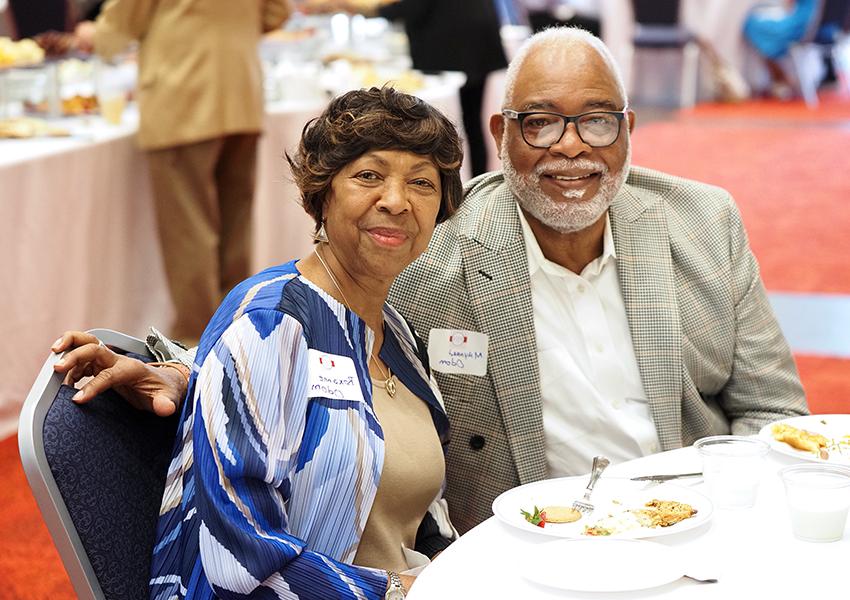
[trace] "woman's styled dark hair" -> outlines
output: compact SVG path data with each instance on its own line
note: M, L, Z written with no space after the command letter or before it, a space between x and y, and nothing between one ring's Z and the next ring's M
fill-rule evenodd
M463 198L459 170L463 155L461 143L455 127L443 114L421 99L386 86L348 92L334 99L320 116L308 122L303 129L300 144L294 156L286 155L295 181L300 190L304 209L316 222L317 232L323 220L323 204L331 185L331 180L347 165L369 151L376 150L401 150L431 157L439 170L442 194L437 223L444 221L454 213Z

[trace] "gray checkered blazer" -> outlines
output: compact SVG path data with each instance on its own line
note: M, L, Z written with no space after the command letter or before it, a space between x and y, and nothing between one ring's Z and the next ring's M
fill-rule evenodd
M771 420L807 412L807 406L791 354L770 306L735 203L725 190L634 166L610 211L618 272L639 370L662 446L666 450L688 445L705 434L750 433ZM489 334L489 360L487 376L435 374L453 427L448 456L448 499L453 522L462 533L491 515L492 499L509 488L547 477L539 377L530 283L525 246L513 198L498 172L471 181L464 202L455 217L438 227L427 252L400 275L389 298L425 341L432 327L476 330ZM576 472L588 471L590 465L579 465Z

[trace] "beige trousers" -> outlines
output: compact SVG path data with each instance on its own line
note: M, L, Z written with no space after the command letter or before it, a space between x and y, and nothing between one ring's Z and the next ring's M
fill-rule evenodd
M239 134L163 149L147 151L155 202L159 236L169 287L177 315L170 333L171 337L192 344L196 343L224 295L235 285L250 274L251 213L254 190L258 134Z

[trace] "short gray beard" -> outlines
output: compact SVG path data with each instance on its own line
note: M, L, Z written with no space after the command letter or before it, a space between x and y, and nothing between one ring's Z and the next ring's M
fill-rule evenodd
M619 173L612 175L607 166L602 163L583 158L573 159L562 158L536 167L533 173L528 175L521 174L514 168L507 150L507 137L503 136L501 147L501 155L505 181L522 209L546 226L561 233L573 233L590 227L606 212L624 183L629 171L631 158L631 147L627 144L627 153L623 167ZM601 171L600 187L596 194L587 200L580 200L583 190L566 190L561 193L567 202L554 202L543 190L539 179L545 172L554 171L572 169Z

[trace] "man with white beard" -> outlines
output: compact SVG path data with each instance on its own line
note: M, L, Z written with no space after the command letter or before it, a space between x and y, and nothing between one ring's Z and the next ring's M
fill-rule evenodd
M428 250L396 279L389 299L429 345L430 364L444 399L453 432L447 455L447 497L454 525L463 533L491 515L491 502L504 490L540 479L587 473L594 455L603 454L615 462L688 445L700 437L723 433L750 434L772 420L807 413L807 406L791 354L770 307L734 201L721 189L630 165L630 136L635 121L619 74L606 46L580 29L549 29L531 38L510 64L502 113L491 116L490 129L500 147L504 171L482 175L469 183L459 212L437 228ZM64 370L101 373L81 394L83 401L107 386L124 384L124 394L162 415L173 411L186 385L175 369L146 369L137 361L118 359L95 342L66 356ZM54 347L54 351L92 341L89 335L68 333Z
M602 42L579 29L549 29L531 38L509 65L502 113L491 117L490 130L500 148L503 172L484 175L468 183L463 204L452 219L438 227L427 252L397 278L389 299L431 345L431 362L453 429L447 457L448 499L453 522L463 532L489 516L492 499L508 488L540 479L586 473L595 454L619 461L688 445L702 436L727 433L750 434L772 420L808 412L791 353L772 312L734 200L722 189L630 165L630 135L636 121L612 56ZM447 329L455 339L472 339L476 331L488 335L486 374L471 374L443 368L434 347Z

